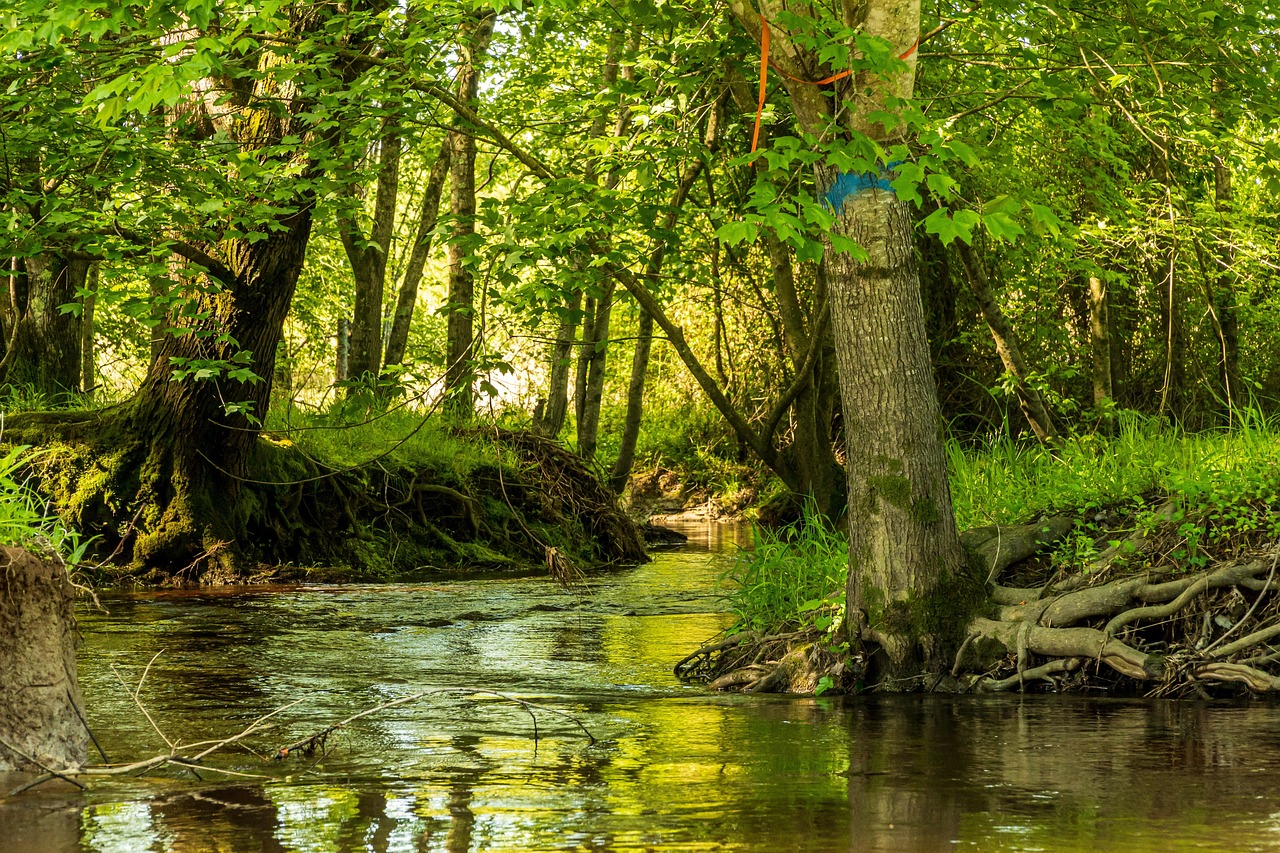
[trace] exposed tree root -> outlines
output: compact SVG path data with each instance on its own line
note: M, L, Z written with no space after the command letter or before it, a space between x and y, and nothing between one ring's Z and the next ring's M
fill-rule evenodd
M1026 580L1044 579L1041 586L1002 586L995 583L1003 573L1048 550L1073 528L1070 518L1045 519L1035 524L968 531L963 538L977 575L988 579L991 608L969 622L967 636L955 654L950 678L940 676L931 682L942 689L989 691L1028 690L1106 690L1120 693L1170 696L1280 692L1280 543L1240 557L1232 545L1233 558L1194 572L1163 558L1177 541L1171 503L1155 509L1156 525L1147 525L1101 552L1084 570L1067 576L1040 568L1018 573ZM812 692L821 679L835 689L854 686L864 661L835 654L815 628L770 635L745 632L702 647L675 667L679 677L707 682L712 688L749 691Z

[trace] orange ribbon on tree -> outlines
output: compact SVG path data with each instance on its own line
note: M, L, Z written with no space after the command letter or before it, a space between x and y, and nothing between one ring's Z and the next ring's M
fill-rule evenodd
M758 103L752 140L751 153L757 150L758 140L763 108L766 100L767 74L770 63L769 59L771 35L770 26L761 14L762 33L761 38L761 56L759 82ZM803 80L792 76L775 67L776 71L794 82L817 86L829 84L851 75L853 69L848 69L816 81ZM906 61L918 48L920 41L918 36L914 43L898 58Z

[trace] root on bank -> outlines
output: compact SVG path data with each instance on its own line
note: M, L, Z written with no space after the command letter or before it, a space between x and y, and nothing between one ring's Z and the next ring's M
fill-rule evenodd
M265 433L253 443L240 471L227 470L207 457L203 446L186 446L175 436L149 433L127 407L52 416L37 413L15 417L5 438L39 446L42 451L33 466L34 483L68 524L94 540L100 556L112 556L106 580L151 583L219 583L272 579L367 580L411 579L439 569L530 570L547 565L566 576L600 564L640 562L646 557L640 534L612 494L578 458L547 439L510 430L436 428L433 439L412 453L384 453L350 466L308 452L286 436Z
M1280 543L1259 541L1238 544L1213 564L1191 568L1166 555L1176 552L1176 517L1170 504L1161 504L1152 513L1159 522L1112 542L1086 565L1070 573L1053 568L1043 556L1072 531L1071 518L1046 519L1030 525L973 530L963 536L975 574L987 580L988 605L966 623L949 672L929 673L893 688L975 691L1044 690L1062 691L1103 690L1126 695L1199 696L1280 693ZM835 645L832 634L810 627L769 635L746 631L706 645L680 662L675 671L683 678L705 682L714 689L811 693L822 680L833 690L854 689L865 660ZM1000 585L1005 574L1037 585ZM874 649L874 636L867 635L863 647Z

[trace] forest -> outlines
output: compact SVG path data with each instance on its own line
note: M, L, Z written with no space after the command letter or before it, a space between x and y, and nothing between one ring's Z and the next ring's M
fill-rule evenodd
M891 820L900 789L868 779L896 762L855 739L842 745L838 815L807 834L825 787L780 826L751 823L769 773L733 782L744 830L720 836L698 821L621 823L620 814L667 814L641 791L629 806L524 804L559 817L525 827L499 804L521 771L550 785L623 794L623 755L647 751L617 719L660 731L670 696L696 696L697 724L759 742L769 768L792 759L780 723L802 722L814 742L902 718L985 756L967 725L1003 726L1012 714L1078 714L1082 733L1101 696L1167 703L1219 700L1193 728L1203 773L1229 815L1248 823L1267 754L1244 747L1280 689L1280 182L1279 11L1271 1L1063 0L315 0L0 0L0 276L0 670L0 736L1 848L122 850L116 816L162 791L173 813L148 805L149 849L255 849L262 839L232 820L209 848L196 835L205 769L265 813L268 836L281 839L289 803L348 802L347 810L311 819L281 849L687 849L700 843L817 850L870 826L857 849L942 849L945 838L987 839L996 805L957 793L927 805L953 822L936 837L925 812ZM1058 817L1026 816L1027 844L1056 849L1166 849L1145 827L1157 802L1117 815L1084 796L1077 767ZM55 831L33 823L32 798L86 796ZM442 726L451 733L430 769L401 749ZM780 694L791 704L712 704L719 693ZM553 758L526 768L521 719ZM401 787L376 784L378 737L391 738L385 770ZM1060 705L992 704L977 694L1007 694ZM685 761L700 785L714 759L701 753ZM137 772L179 787L121 788ZM619 685L658 697L638 711ZM405 659L416 677L389 675L387 659ZM314 690L328 698L282 722ZM597 841L555 839L558 826Z

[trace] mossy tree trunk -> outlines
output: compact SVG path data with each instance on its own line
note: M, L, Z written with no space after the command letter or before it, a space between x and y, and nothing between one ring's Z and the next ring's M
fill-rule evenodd
M851 563L846 593L847 622L851 639L874 643L872 679L882 682L939 668L943 663L950 579L960 576L965 562L953 514L917 270L911 210L890 191L870 188L845 199L833 231L858 243L867 253L862 262L828 244L824 253L836 343L847 447L848 519ZM861 71L832 99L824 88L803 82L824 64L775 25L772 35L774 65L788 75L784 80L800 128L820 138L834 132L888 143L892 136L876 118L912 93L920 20L920 0L871 0L844 10L841 23L887 41L906 57L903 69L887 75ZM762 39L762 20L777 21L783 5L775 0L762 0L758 7L744 0L732 0L733 12L747 31ZM829 167L817 166L818 191L823 192L837 177ZM823 17L833 14L805 3L803 10L791 4L789 12Z
M243 554L234 546L243 534L247 509L238 501L250 451L259 437L257 426L244 412L260 417L268 410L277 346L302 266L311 225L310 205L302 204L295 213L280 218L264 240L228 240L220 247L228 262L221 292L198 297L198 310L206 319L183 323L180 334L167 334L161 341L158 355L134 397L112 412L119 428L136 442L135 451L142 459L138 472L143 525L132 550L135 564L174 569L208 554L214 564L232 568ZM173 363L232 363L239 352L253 352L257 382L221 378L198 381L188 377L174 379ZM226 403L243 404L245 410L228 414Z

